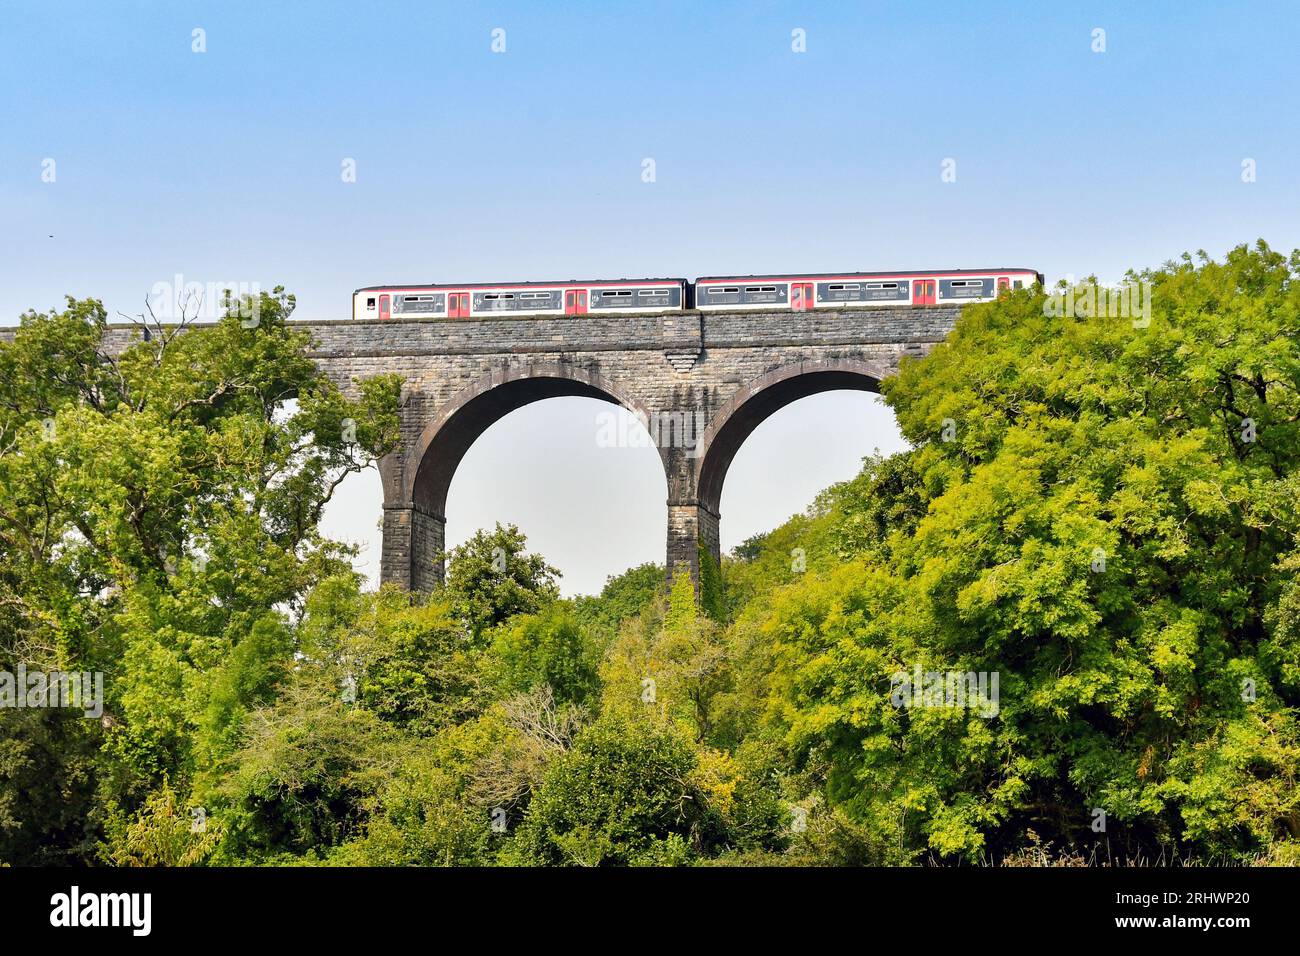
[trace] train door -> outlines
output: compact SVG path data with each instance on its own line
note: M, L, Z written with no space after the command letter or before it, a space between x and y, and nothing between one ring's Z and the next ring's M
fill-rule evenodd
M936 280L927 279L913 281L913 305L936 305Z
M584 289L573 289L565 291L565 315L579 315L588 313L588 291Z
M809 282L792 282L790 288L790 294L791 310L796 311L811 311L814 305L813 283Z
M469 293L463 292L455 292L447 294L447 310L449 318L466 318L470 317L470 308Z
M390 295L380 295L378 301L378 315L379 319L384 320L390 319Z
M1010 282L1009 278L1004 276L1005 277L998 277L997 282L997 289L999 293L1010 288Z

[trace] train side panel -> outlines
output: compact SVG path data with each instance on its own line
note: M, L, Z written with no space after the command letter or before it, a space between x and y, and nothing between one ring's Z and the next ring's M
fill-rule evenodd
M599 313L639 313L684 310L686 301L684 282L672 284L636 284L589 287L589 311Z
M698 281L695 285L695 308L702 311L773 310L790 310L790 282L786 280L736 280L724 279L717 281Z
M1041 276L1034 271L1017 268L924 273L808 275L772 277L713 277L697 280L695 287L695 307L702 311L724 311L778 309L798 311L863 307L879 308L962 304L994 300L1003 288L1021 288L1041 281Z
M581 315L593 312L610 314L653 313L682 310L686 307L688 283L684 280L661 281L640 281L506 285L403 287L362 289L354 294L353 317L357 319L410 318L462 318L496 316L523 317Z

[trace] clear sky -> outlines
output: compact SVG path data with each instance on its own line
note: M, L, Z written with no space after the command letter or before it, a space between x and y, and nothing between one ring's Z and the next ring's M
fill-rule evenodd
M14 2L0 4L0 324L60 303L64 294L101 297L111 312L135 313L158 282L283 284L298 295L300 318L346 318L353 288L379 283L1014 265L1106 279L1201 247L1215 254L1260 236L1284 251L1300 245L1300 3L858 3L840 2L524 3ZM497 519L516 521L564 576L566 592L596 590L607 573L663 556L665 486L651 450L595 448L596 402L559 398L515 412L479 440L457 475L447 507L451 544ZM797 402L765 424L740 452L723 493L724 548L801 510L820 487L852 475L862 454L901 447L890 413L872 396L838 392ZM373 572L378 554L379 480L370 474L348 484L328 516L328 531L369 545L361 566ZM944 160L955 160L956 181L943 182ZM504 30L504 52L493 52L494 30ZM1243 182L1243 161L1253 160L1254 182Z

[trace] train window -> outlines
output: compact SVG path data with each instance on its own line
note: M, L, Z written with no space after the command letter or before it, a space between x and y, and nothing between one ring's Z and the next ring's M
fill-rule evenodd
M628 297L632 295L631 290L608 290L601 293L606 297Z
M523 299L535 300L542 299L548 299L552 296L550 292L529 292L521 294L520 298Z
M639 296L665 296L668 294L668 290L664 289L658 290L640 290L638 293Z
M738 287L711 287L707 290L709 294L734 294L740 291Z
M375 308L376 300L372 297L368 297L366 301L366 308L371 309Z
M1018 290L1023 288L1023 281L1018 279L1013 281L1013 288Z
M767 285L769 286L752 286L746 287L745 292L750 293L775 292L776 286Z
M860 284L844 284L831 284L828 288L832 291L856 291L860 289Z
M514 298L514 293L484 293L484 300L509 300Z
M867 289L898 289L898 283L894 282L888 283L868 283L866 286Z

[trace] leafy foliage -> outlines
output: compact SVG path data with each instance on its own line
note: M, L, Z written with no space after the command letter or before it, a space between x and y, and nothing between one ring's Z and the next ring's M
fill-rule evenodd
M389 375L358 383L354 398L345 397L306 357L307 336L286 323L294 300L278 290L233 307L230 315L208 328L140 324L134 343L114 358L99 350L108 322L99 302L70 300L65 311L26 314L12 342L0 343L0 614L0 662L7 669L102 671L107 698L102 722L31 721L10 750L12 784L40 751L56 751L66 766L59 786L42 788L42 803L23 809L22 840L5 848L19 860L49 858L40 845L84 846L61 810L81 812L90 828L117 812L129 813L167 778L180 788L231 753L252 710L269 702L292 662L294 638L289 616L324 574L346 569L344 550L318 537L320 512L343 477L369 465L396 441L398 379ZM357 424L354 443L341 426L345 417ZM252 310L259 316L255 325L240 320Z
M599 596L560 600L553 570L512 525L480 532L450 554L447 586L428 596L363 591L344 549L319 537L319 513L341 477L369 464L396 441L397 379L382 376L342 393L315 371L281 290L258 300L256 326L240 323L247 301L211 328L154 328L114 360L99 352L107 321L97 301L25 317L14 342L0 345L0 666L104 671L108 695L101 721L53 710L0 710L0 863L463 865L838 865L983 862L1030 863L1169 858L1295 865L1300 850L1300 254L1287 259L1260 243L1217 262L1189 257L1130 277L1150 285L1151 320L1070 312L1036 288L966 308L949 340L881 386L911 447L824 491L806 513L746 542L694 582L649 564L610 578ZM986 697L964 702L930 675L984 678ZM206 813L207 830L190 829L193 808Z
M1074 844L1088 843L1097 808L1113 822L1107 838L1132 849L1192 843L1213 854L1250 854L1297 833L1294 783L1296 686L1286 664L1296 652L1288 621L1296 531L1293 487L1300 448L1299 286L1291 262L1263 247L1233 250L1225 263L1183 261L1133 278L1150 283L1154 317L1149 328L1120 317L1059 315L1041 292L1027 291L967 309L949 341L883 385L914 450L906 466L916 475L900 485L876 484L885 504L873 512L911 532L889 534L880 549L780 593L763 625L778 643L780 716L795 746L829 755L828 795L859 819L894 830L907 846L971 858L1011 847L1028 825ZM999 673L1001 709L991 721L954 709L899 709L890 704L891 673L924 670ZM955 441L943 441L945 422L955 424Z
M536 612L543 604L558 597L557 570L547 565L540 555L525 553L525 538L514 525L503 526L498 523L492 532L479 531L469 540L453 550L447 560L447 579L446 592L455 613L466 622L477 640L488 630L516 614Z
M554 760L530 808L513 849L521 863L597 866L602 864L673 863L686 861L691 833L700 819L700 807L689 780L696 758L688 740L670 723L644 722L629 723L607 717L583 731L572 750Z
M586 632L580 627L568 603L556 601L534 614L518 615L497 630L487 657L487 666L492 684L504 695L526 692L542 686L549 687L559 701L580 704L585 702L598 691L597 652Z

